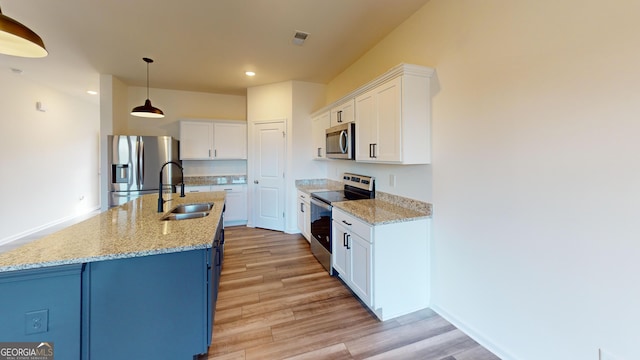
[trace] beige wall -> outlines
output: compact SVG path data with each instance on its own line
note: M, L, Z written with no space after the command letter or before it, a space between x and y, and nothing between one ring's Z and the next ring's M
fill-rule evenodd
M166 135L173 136L179 139L179 125L178 120L182 118L222 119L241 120L246 120L246 96L230 95L151 88L149 96L153 106L161 109L165 114L165 118L157 119L140 118L128 115L128 134L154 135ZM122 110L128 113L133 107L143 105L146 98L146 87L128 87L128 94L129 106Z
M620 360L640 358L636 343L640 328L640 287L635 285L640 268L640 229L636 226L640 193L640 90L640 49L638 45L640 1L623 0L607 4L597 1L432 0L328 85L327 101L335 100L400 62L431 66L437 69L437 91L433 99L433 163L414 174L414 180L433 187L432 307L506 359L534 360L573 359L598 359L598 348L603 348ZM421 190L411 190L410 197L425 198ZM379 172L404 171L388 167Z
M0 244L11 241L93 210L99 207L99 150L100 108L95 98L73 96L40 84L36 79L6 71L0 71L0 163L2 167L0 194L3 204L0 208ZM36 104L39 100L46 108L46 112L36 111Z
M252 155L254 149L252 140L254 136L252 123L274 120L284 121L286 128L286 141L285 196L285 216L284 231L290 233L298 233L296 213L297 209L295 179L320 178L325 177L326 167L322 163L308 161L311 151L310 143L311 137L311 121L309 114L321 105L323 101L325 86L321 84L295 81L284 82L249 88L247 92L249 155L248 165L249 183L249 192L248 196L250 212L253 207L253 185L250 181L254 178ZM249 225L253 227L253 214L249 213Z

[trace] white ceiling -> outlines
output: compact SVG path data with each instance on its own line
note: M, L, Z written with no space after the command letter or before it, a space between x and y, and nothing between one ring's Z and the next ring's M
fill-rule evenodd
M169 2L165 0L0 0L0 6L4 14L26 25L42 37L50 55L40 59L23 59L0 54L0 71L23 70L22 75L69 93L83 94L88 89L99 90L99 74L112 74L131 86L146 86L146 66L141 57L151 57L155 62L150 67L150 87L181 90L244 95L247 87L290 80L326 83L345 69L429 0L186 0ZM296 29L310 34L303 46L295 46L291 42ZM243 73L252 69L258 75L248 79Z

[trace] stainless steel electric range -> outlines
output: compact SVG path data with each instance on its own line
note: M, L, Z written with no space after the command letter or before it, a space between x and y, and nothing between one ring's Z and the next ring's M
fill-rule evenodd
M339 191L324 191L311 193L311 251L316 258L331 275L333 275L332 264L332 203L336 202L353 200L370 199L375 198L375 182L373 177L348 173L343 173L343 179L344 189Z

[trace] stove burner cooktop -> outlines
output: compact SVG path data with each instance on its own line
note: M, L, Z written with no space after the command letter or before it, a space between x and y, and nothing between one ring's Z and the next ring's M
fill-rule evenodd
M313 192L311 196L329 204L333 202L345 201L348 200L345 196L345 195L344 191L324 191L320 192Z
M347 173L343 174L344 190L334 191L328 191L312 192L311 196L328 204L334 202L375 198L375 193L374 180L372 177Z

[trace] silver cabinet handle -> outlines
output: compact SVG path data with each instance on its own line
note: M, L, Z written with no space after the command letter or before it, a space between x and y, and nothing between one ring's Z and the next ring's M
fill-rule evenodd
M254 184L259 184L259 181L258 180L254 180Z

